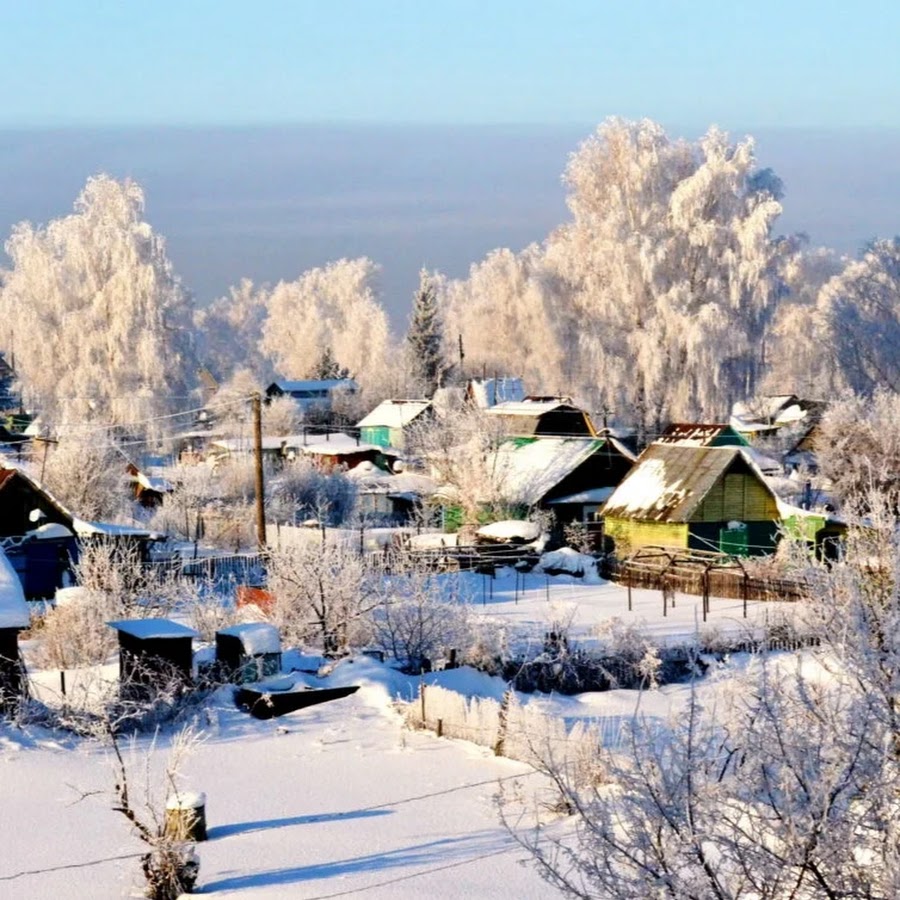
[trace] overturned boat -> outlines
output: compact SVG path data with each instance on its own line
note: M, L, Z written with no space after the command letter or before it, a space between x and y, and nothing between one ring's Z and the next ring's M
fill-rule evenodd
M239 686L235 693L235 704L257 718L263 720L278 717L303 708L343 698L354 693L359 689L358 685L341 687L315 688L296 682L292 675Z

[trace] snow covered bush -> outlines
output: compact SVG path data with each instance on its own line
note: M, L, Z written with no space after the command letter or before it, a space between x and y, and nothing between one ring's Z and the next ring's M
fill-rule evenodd
M272 514L277 521L294 523L313 518L324 524L338 526L349 520L356 503L356 485L341 469L325 472L311 460L304 456L288 462L277 474L270 475L268 504Z
M366 625L367 616L382 600L380 579L372 574L355 548L340 542L311 540L268 552L268 587L274 598L272 617L281 630L285 644L299 646L310 640L317 640L328 657L344 654L356 641L357 632Z
M386 582L384 599L371 612L372 643L401 663L405 672L418 673L437 658L448 655L450 650L462 650L470 640L468 605L446 595L439 578L429 574L411 572L393 576Z
M38 635L40 640L36 654L37 661L42 668L65 670L105 663L115 651L117 645L116 634L106 623L120 617L121 607L118 601L110 594L104 591L79 588L68 590L78 592L65 602L59 604L45 615Z

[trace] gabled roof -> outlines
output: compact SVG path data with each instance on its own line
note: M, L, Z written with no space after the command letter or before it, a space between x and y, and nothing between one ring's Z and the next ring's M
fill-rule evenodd
M775 495L756 466L740 448L732 447L711 448L656 443L648 446L608 501L602 512L605 517L630 518L648 521L687 522L719 479L733 469L751 473L774 499Z
M661 436L657 439L657 443L697 446L723 446L727 445L738 446L748 446L747 441L733 428L729 424L721 423L708 424L692 423L673 423L667 427Z
M502 496L509 502L532 506L538 503L554 488L588 459L608 446L629 459L634 457L615 440L610 438L556 437L538 437L523 439L511 439L503 442L494 453L490 468L494 476L494 482Z
M385 400L365 417L357 423L357 427L378 427L401 428L406 426L432 405L430 400Z

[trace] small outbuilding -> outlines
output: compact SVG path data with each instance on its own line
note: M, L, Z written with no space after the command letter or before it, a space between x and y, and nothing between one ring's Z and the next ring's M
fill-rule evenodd
M238 684L251 683L279 673L281 669L281 643L278 629L270 623L254 622L238 624L216 631L216 660L220 676L227 680Z
M180 623L165 618L146 618L114 621L107 624L118 631L120 667L120 685L124 688L161 686L175 679L186 685L192 681L193 657L192 640L199 635L196 631Z
M413 423L433 414L433 408L430 400L406 399L390 399L383 402L357 423L362 441L382 447L404 448L409 430Z
M597 438L597 432L588 413L574 405L567 398L530 396L519 402L501 402L486 409L487 416L498 419L505 433L510 436L568 436Z

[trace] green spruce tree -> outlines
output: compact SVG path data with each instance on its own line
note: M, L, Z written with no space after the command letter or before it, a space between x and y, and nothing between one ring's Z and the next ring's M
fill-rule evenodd
M442 348L442 325L438 303L438 294L435 278L423 269L420 273L420 282L413 301L413 306L406 338L412 374L422 385L427 396L431 396L441 383L442 377L447 367Z

